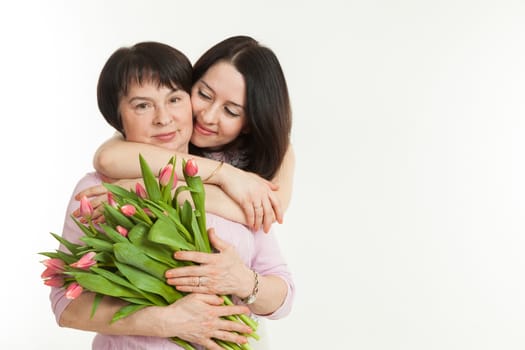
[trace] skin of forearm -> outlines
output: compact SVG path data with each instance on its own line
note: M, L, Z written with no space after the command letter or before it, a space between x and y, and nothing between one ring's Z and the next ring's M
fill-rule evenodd
M125 141L121 135L117 134L102 144L97 150L93 159L93 167L100 173L110 178L118 179L129 178L136 178L141 176L140 166L138 160L138 155L142 154L155 175L167 164L171 157L175 156L177 160L176 173L179 178L183 178L182 167L182 159L186 159L193 158L197 160L199 171L199 175L204 179L210 176L220 163L214 160L179 152L174 152L167 149L144 143ZM212 184L217 184L211 179Z
M271 181L279 185L279 189L277 191L277 195L279 198L284 212L286 211L289 205L291 198L293 187L293 182L295 167L295 156L293 148L291 144L290 144L284 158L282 163L276 175Z
M257 298L255 302L249 306L250 310L257 315L267 315L272 313L278 309L283 303L287 295L287 285L283 279L277 276L267 275L269 276L259 276L259 284Z
M235 201L220 189L218 186L205 184L205 192L206 194L205 199L206 211L217 215L229 220L240 223L246 226L247 222L244 213Z
M70 303L62 313L59 324L63 327L114 335L132 335L157 336L158 328L150 317L145 323L144 318L139 315L146 310L139 311L118 321L111 323L114 313L128 303L111 297L104 297L100 303L93 317L91 317L92 306L95 294L90 292L84 292L77 298Z

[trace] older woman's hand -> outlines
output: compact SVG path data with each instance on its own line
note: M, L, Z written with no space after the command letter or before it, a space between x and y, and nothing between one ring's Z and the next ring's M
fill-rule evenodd
M180 251L175 253L175 258L179 260L192 261L201 265L186 266L168 270L165 275L167 279L167 283L174 286L179 290L185 292L193 292L209 294L228 295L235 295L241 298L246 297L252 293L254 280L253 273L243 262L237 253L234 247L221 240L215 233L213 229L208 229L210 241L219 252L210 254L192 251Z
M227 320L220 317L238 314L248 314L249 310L246 306L238 305L226 306L222 305L223 301L220 297L214 295L196 294L190 294L178 300L173 304L166 307L155 307L147 308L143 310L145 317L151 320L158 320L158 336L163 337L177 337L196 344L203 345L206 349L217 350L223 350L213 339L218 339L239 344L243 344L247 342L247 338L239 334L248 334L253 331L247 325Z

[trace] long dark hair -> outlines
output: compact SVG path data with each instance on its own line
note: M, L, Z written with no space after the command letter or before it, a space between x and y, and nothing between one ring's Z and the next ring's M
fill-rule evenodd
M292 121L292 114L287 85L280 63L272 50L259 44L256 40L247 36L234 36L220 42L204 53L194 65L193 74L193 84L199 81L209 68L220 61L225 61L233 65L244 77L246 89L246 98L245 111L249 133L239 135L242 139L232 142L236 147L241 144L249 159L248 165L243 169L256 173L262 177L268 179L274 177L281 164L289 144ZM190 144L190 152L201 155L204 150ZM227 146L223 150L227 151Z

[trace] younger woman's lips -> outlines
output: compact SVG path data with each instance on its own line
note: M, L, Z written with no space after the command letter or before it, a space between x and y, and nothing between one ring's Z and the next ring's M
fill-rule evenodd
M195 122L194 125L194 130L203 135L207 135L206 136L215 134L215 132L211 130L206 128L199 124L200 123Z

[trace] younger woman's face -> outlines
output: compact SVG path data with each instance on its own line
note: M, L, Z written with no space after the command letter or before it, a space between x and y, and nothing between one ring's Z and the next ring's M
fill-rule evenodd
M209 68L199 81L193 85L191 98L194 118L193 133L190 141L196 146L206 148L218 148L231 142L237 138L241 132L247 132L245 109L245 82L242 74L238 72L234 66L224 61L220 61Z
M151 144L171 150L187 153L189 140L192 132L192 117L190 95L182 89L174 90L170 87L159 87L156 82L145 82L141 85L136 83L131 85L126 96L121 97L118 108L122 118L126 140L136 142Z

